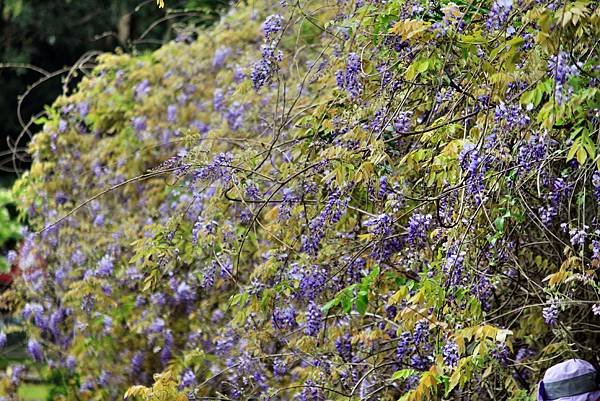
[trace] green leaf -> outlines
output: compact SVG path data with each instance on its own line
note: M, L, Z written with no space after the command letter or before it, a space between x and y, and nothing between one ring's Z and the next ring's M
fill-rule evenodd
M321 308L322 312L327 313L331 308L340 304L340 299L336 298L334 298L328 302Z
M504 230L504 217L502 216L500 216L496 218L494 222L495 226L498 231L503 232Z
M345 313L350 313L350 312L352 308L352 296L346 291L344 291L340 296L340 301L342 305L342 307Z
M368 292L366 291L360 291L357 298L355 303L357 311L362 315L364 315L367 309L368 303Z
M417 374L417 371L413 369L402 369L393 373L393 374L390 379L393 380L403 380Z

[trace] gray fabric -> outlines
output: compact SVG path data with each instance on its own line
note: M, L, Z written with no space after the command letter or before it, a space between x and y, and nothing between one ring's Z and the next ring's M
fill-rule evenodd
M549 383L544 382L545 399L550 401L565 397L573 396L598 390L600 390L597 380L597 374L594 372L563 380Z

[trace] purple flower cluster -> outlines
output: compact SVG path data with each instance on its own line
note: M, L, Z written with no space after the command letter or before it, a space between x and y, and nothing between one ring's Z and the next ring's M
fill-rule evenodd
M297 401L324 401L325 399L323 392L319 387L315 386L315 383L309 378L305 383L303 389L297 397Z
M451 340L446 343L443 347L442 352L445 365L452 366L452 367L456 366L459 358L458 350L458 346L456 342Z
M21 380L24 375L26 371L26 367L25 366L20 364L17 364L12 366L12 370L11 374L10 381L13 386L18 386L21 382Z
M37 340L31 339L28 341L27 348L28 352L31 357L37 362L42 362L44 359L44 353L41 345Z
M230 54L231 53L231 49L229 47L223 46L216 49L213 59L213 68L218 69L222 68L224 65L227 58Z
M494 121L496 124L500 124L504 123L505 128L512 130L523 130L530 124L530 118L523 110L520 104L516 103L507 104L502 102L496 106L494 114Z
M276 377L283 377L287 372L287 367L285 361L281 358L275 358L274 362L273 363L273 372Z
M339 70L335 73L337 85L341 89L345 89L351 98L356 100L362 95L363 89L363 85L360 78L361 64L360 57L355 53L349 53L348 56L345 71Z
M148 95L151 89L150 84L148 79L144 79L137 85L136 86L134 90L135 94L135 98L136 100L140 100Z
M597 202L600 202L600 173L599 171L595 171L592 176L591 182L594 190L594 194Z
M471 143L466 143L459 155L459 160L461 167L465 172L467 181L467 189L470 194L477 195L481 193L484 189L483 178L488 166L484 161L484 157L481 156L478 149Z
M547 226L551 224L559 212L561 201L567 198L571 192L573 185L565 182L564 178L560 178L553 179L551 189L547 196L549 202L547 205L541 206L538 210L542 222Z
M257 90L270 83L272 77L279 67L279 63L282 59L283 55L281 51L277 51L274 43L266 44L261 46L261 60L260 60L253 64L250 76L254 89Z
M280 308L278 307L273 311L272 322L273 325L276 329L283 330L287 328L292 329L296 328L298 326L297 321L297 313L293 305L285 308Z
M543 308L542 313L544 319L547 325L554 326L556 325L558 321L559 309L558 303L556 301L552 301L549 305Z
M96 269L94 273L95 277L108 277L113 274L114 266L114 259L111 255L107 255L102 256L104 257L99 261Z
M488 276L488 272L483 272L477 276L473 285L472 286L471 291L480 302L484 311L489 311L491 307L491 298L493 294L493 287Z
M513 7L513 0L497 0L493 3L485 24L487 29L490 31L494 30L501 29L507 21L510 13Z
M315 256L318 252L321 240L325 236L326 224L328 223L332 225L336 224L341 218L347 207L349 202L349 197L343 196L342 191L338 189L330 194L323 209L309 224L309 230L308 234L302 236L302 250L308 254Z
M369 220L368 220L363 224L368 228L370 233L374 234L379 241L375 245L372 251L372 255L376 260L381 261L388 259L396 252L400 250L402 245L399 236L391 236L393 225L392 218L387 214L382 214Z
M188 388L192 387L197 384L196 376L193 371L189 368L187 368L182 372L180 382L180 388Z
M220 153L214 157L210 163L196 170L194 174L194 179L197 179L209 181L215 181L219 180L224 184L228 183L232 177L232 171L231 164L233 161L233 155L228 152L226 153Z
M278 220L283 221L287 221L291 216L291 211L294 206L299 202L300 198L294 194L293 189L285 188L282 192L282 201L279 206L278 211Z
M446 259L443 267L443 271L445 275L447 285L452 287L456 287L464 283L464 268L463 264L466 253L465 251L458 251L458 246L451 246L448 250L446 255Z
M334 344L336 350L338 354L339 354L343 361L348 362L352 361L352 349L351 336L347 333L344 334L336 338Z
M569 63L569 57L568 53L564 51L560 51L558 54L551 56L548 62L548 74L555 79L555 98L558 104L561 104L569 100L572 94L573 90L568 84L569 79L579 75L579 71L576 65Z
M283 20L282 16L278 14L274 14L267 17L263 23L262 28L263 33L266 39L272 39L274 34L278 33L282 30L282 26Z
M525 172L533 170L535 165L539 164L543 160L544 160L550 148L545 135L532 135L529 140L519 147L518 156L518 164L520 169Z
M322 314L320 309L317 304L311 301L308 306L306 314L306 325L304 333L309 336L316 337L319 333L321 328L321 324Z
M132 123L134 129L137 134L139 134L146 130L147 124L147 118L144 116L138 116L133 118Z
M297 264L294 264L289 273L291 278L299 279L298 297L309 300L315 299L325 288L324 287L328 277L327 270L317 265L307 266L299 271Z
M569 233L571 245L575 247L579 247L583 246L588 236L587 230L590 226L585 225L581 228L573 227L569 229ZM561 226L562 229L565 233L567 231L568 227L567 223L562 223Z
M417 246L423 244L427 239L427 234L432 222L432 214L427 214L415 213L410 216L408 223L408 240L411 245Z
M224 115L229 127L232 131L236 131L240 129L243 125L244 121L244 112L246 108L244 105L236 101L234 101L227 109L224 113Z
M398 361L403 361L405 357L409 355L411 350L413 350L412 346L413 340L411 333L407 331L405 331L400 334L396 348L396 357Z
M400 111L394 119L393 124L396 133L406 133L410 131L411 127L411 120L413 112L411 111Z

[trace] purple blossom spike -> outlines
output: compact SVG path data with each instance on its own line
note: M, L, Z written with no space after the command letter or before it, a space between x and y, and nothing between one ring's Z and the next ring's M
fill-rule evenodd
M139 83L134 89L135 95L136 100L139 100L146 96L147 96L150 91L150 84L148 79L145 79Z
M315 303L311 301L308 306L306 314L306 321L305 334L310 335L308 336L316 337L320 331L321 325L322 314L320 309Z
M272 322L273 326L281 330L288 328L292 329L297 327L297 323L296 319L297 313L293 306L285 308L276 308L273 313Z
M103 258L99 262L96 270L94 274L97 277L108 277L113 274L114 264L114 258L109 254L103 256Z
M44 355L43 350L41 345L37 340L31 339L28 342L27 348L28 352L33 359L37 362L42 362L44 359Z
M558 320L559 310L558 305L554 300L550 305L543 308L542 314L547 325L554 326L557 324Z
M274 34L282 30L282 24L283 20L282 16L278 14L274 14L267 17L264 22L262 26L262 30L264 35L266 39L271 39Z
M445 365L452 366L452 367L456 366L459 358L458 350L458 346L456 342L451 340L452 341L447 341L442 350Z
M230 54L232 50L228 47L223 46L218 48L215 52L213 59L213 68L218 69L222 68L224 65L227 58Z
M361 66L360 57L354 52L348 54L345 71L337 71L335 75L337 84L341 89L346 89L347 92L352 99L357 99L362 95L363 87L360 77Z
M189 368L187 368L181 373L180 386L182 388L188 388L192 387L197 384L196 376L193 371Z
M275 358L274 362L273 363L273 372L275 377L283 377L287 372L287 367L284 360L280 358Z
M396 356L397 360L401 361L408 355L413 341L411 333L407 331L401 333L397 345L396 352Z
M133 118L132 123L134 129L136 133L140 133L146 129L147 125L147 120L145 116L139 116Z

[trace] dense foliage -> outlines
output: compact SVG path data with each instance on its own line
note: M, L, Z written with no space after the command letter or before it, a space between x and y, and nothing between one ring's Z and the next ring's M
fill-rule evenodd
M32 226L19 255L23 276L20 287L4 296L30 324L29 353L65 380L64 400L137 398L147 400L197 398L227 400L323 400L530 399L542 370L557 360L574 355L590 358L600 340L598 266L600 261L598 121L600 11L595 1L527 0L453 2L391 0L387 1L349 1L253 2L233 8L217 26L191 42L170 43L145 56L103 55L75 94L59 98L48 111L45 124L32 143L33 169L14 186ZM18 383L23 367L12 367L3 385L9 393Z

